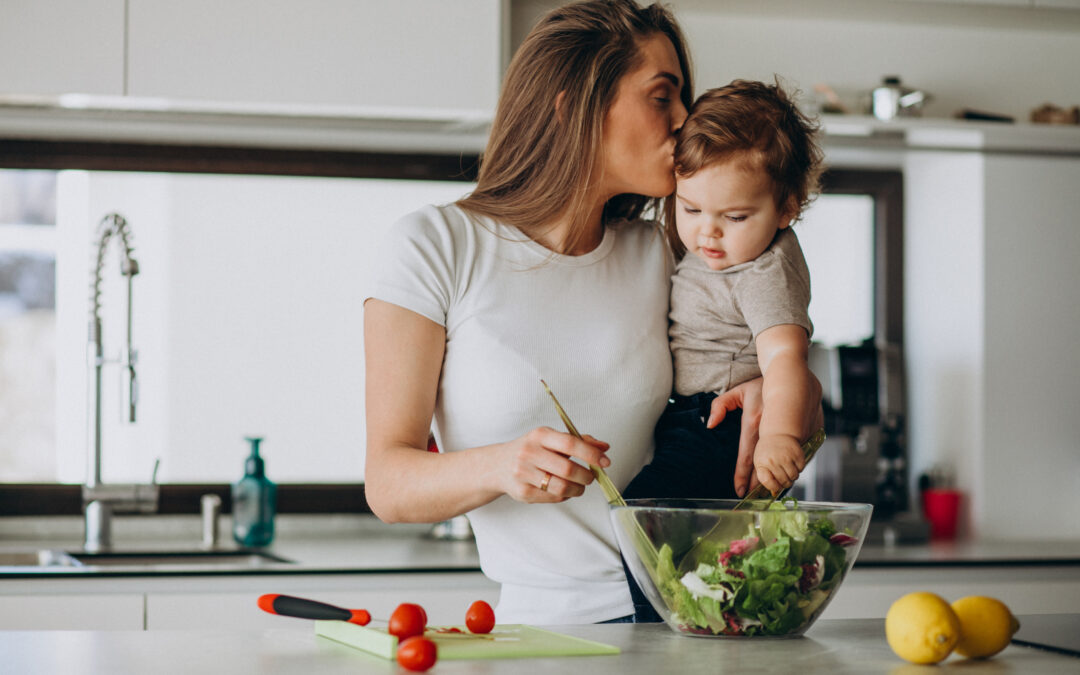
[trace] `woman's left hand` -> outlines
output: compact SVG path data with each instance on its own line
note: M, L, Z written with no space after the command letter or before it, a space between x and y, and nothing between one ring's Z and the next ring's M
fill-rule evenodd
M742 408L742 416L738 456L734 476L734 486L736 493L741 497L759 484L754 471L754 450L758 442L760 424L764 408L762 395L764 379L759 377L736 386L713 400L709 419L706 424L707 428L714 428L725 418L727 413ZM823 427L822 388L818 379L811 372L809 382L811 389L810 395L807 399L809 407L803 417L805 421L803 439L807 439L817 430Z
M743 496L759 482L754 475L753 453L758 441L758 433L764 408L762 395L763 385L763 378L759 377L740 384L712 400L710 416L706 424L707 428L713 428L723 421L728 412L742 408L742 413L738 455L734 476L734 486L736 495Z

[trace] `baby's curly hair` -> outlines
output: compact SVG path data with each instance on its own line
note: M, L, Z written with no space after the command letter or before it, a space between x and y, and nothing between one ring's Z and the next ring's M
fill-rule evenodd
M749 153L748 158L766 171L773 181L777 206L781 209L793 208L793 221L797 220L820 190L820 179L823 168L823 153L818 142L819 125L800 111L777 77L774 85L757 81L736 80L725 86L708 90L695 101L679 134L674 163L677 176L689 176L709 165L727 160L738 154ZM675 229L675 198L671 196L665 202L666 231L679 257L685 252Z

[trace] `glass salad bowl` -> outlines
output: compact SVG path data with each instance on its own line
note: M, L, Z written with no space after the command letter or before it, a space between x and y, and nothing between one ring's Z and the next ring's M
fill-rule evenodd
M771 504L765 499L732 511L737 500L637 499L611 508L611 517L622 554L633 577L667 625L678 633L705 637L796 636L806 631L821 614L855 562L871 518L872 506L868 504L780 501Z

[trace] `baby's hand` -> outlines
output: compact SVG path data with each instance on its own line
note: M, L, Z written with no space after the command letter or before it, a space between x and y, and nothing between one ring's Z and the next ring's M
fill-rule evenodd
M791 486L805 466L805 459L801 444L796 437L782 434L760 436L753 458L757 478L774 496Z

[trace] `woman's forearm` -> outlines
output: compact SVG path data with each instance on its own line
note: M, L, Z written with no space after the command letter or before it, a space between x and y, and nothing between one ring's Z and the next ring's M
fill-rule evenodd
M431 453L423 449L400 445L378 448L370 447L365 479L366 498L373 513L385 522L438 522L461 514L490 502L500 495L491 466L492 448L476 448L450 453Z
M482 506L504 494L525 503L556 503L581 495L594 478L588 465L609 466L606 443L587 436L583 439L546 427L537 427L502 443L435 454L426 451L445 348L445 329L412 311L372 299L365 304L365 337L367 441L365 487L368 503L374 514L386 522L437 522Z

